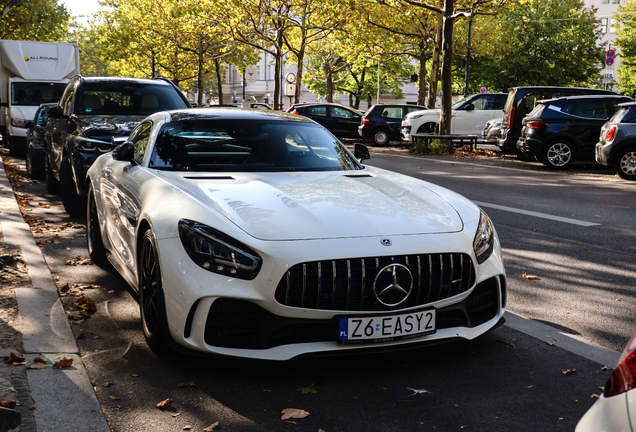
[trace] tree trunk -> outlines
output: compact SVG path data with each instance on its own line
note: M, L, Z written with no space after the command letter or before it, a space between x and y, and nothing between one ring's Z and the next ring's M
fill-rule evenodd
M426 80L427 71L426 67L427 53L427 46L424 40L421 40L419 46L420 51L419 56L419 74L418 93L417 104L421 106L425 106L427 93Z
M217 80L218 96L218 103L221 104L223 103L223 99L222 80L220 68L220 60L218 59L214 59L214 63L216 76Z
M435 108L437 97L437 93L439 77L440 59L440 55L442 48L443 17L438 14L438 22L437 24L435 41L433 49L431 72L430 82L429 84L427 102L427 108Z
M198 59L197 82L197 88L198 96L197 101L198 107L203 107L203 71L204 65L202 41L199 39Z
M452 69L453 43L452 41L454 20L450 17L454 9L454 0L444 0L445 5L444 9L442 47L442 66L441 70L442 80L442 101L440 121L440 134L447 135L451 133L451 116L452 94Z
M273 100L274 104L273 107L275 111L283 108L280 106L281 86L281 68L283 52L283 38L282 29L278 28L278 34L276 40L275 64L274 79L274 91Z
M332 68L331 55L323 64L323 69L325 76L325 99L327 103L333 103L333 89Z
M298 104L300 101L301 88L303 72L303 66L305 51L304 47L299 50L297 57L298 57L297 69L296 86L294 96L294 104Z

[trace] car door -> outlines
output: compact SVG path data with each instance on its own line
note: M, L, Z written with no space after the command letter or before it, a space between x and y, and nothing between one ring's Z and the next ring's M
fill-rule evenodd
M340 138L355 138L359 137L358 131L358 127L361 123L362 115L343 107L335 106L329 106L329 115L331 124L333 129L329 129L333 134Z
M469 100L461 107L453 112L452 132L458 134L468 134L481 135L485 125L488 121L494 117L496 112L500 116L501 112L495 109L495 94L480 94Z
M327 107L323 105L319 105L315 106L310 106L298 108L298 114L309 118L320 124L326 128L330 130L331 125L327 115Z
M580 101L576 103L572 110L570 118L568 120L568 129L577 142L578 157L588 158L594 155L595 150L595 146L599 139L600 130L604 123L611 117L612 109L610 102L605 99L597 99L586 101Z
M126 266L132 273L136 275L135 262L135 238L141 206L140 193L141 180L147 171L140 166L149 141L153 123L146 121L137 126L130 135L129 141L133 143L135 150L134 163L113 160L107 165L102 168L102 186L101 190L106 204L106 213L107 223L106 231L109 241L122 264Z
M391 136L394 138L399 137L400 135L401 122L406 113L406 108L401 107L397 106L388 106L384 107L381 113L382 123L390 128Z

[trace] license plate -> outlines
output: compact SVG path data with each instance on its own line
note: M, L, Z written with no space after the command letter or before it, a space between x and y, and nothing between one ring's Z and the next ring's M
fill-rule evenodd
M374 342L409 338L431 334L436 332L436 309L429 309L421 311L395 315L364 317L342 318L338 318L339 330L338 342L343 343L368 342Z

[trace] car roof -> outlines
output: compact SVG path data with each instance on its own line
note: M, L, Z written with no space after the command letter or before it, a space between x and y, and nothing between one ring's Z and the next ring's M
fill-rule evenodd
M87 82L126 82L138 84L148 84L161 85L172 86L166 79L162 78L149 79L147 78L116 77L99 77L89 76L91 77L80 76L81 80Z
M636 106L636 101L632 101L634 102L626 102L618 104L619 106L623 107Z
M545 104L548 103L552 103L566 101L593 100L598 99L632 99L631 97L622 95L602 94L595 94L593 95L586 95L566 96L558 98L552 99L546 99L538 101L537 103L541 103Z
M172 110L167 112L171 121L192 120L217 120L221 119L244 120L259 120L282 121L293 121L314 124L316 123L305 117L277 111L269 110L248 109L228 107L216 107L212 106L204 108Z

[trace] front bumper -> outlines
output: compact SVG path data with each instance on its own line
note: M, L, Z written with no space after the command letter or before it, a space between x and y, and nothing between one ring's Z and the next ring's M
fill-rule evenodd
M400 130L401 134L403 140L407 141L411 141L412 140L411 131L411 126L409 125L403 125Z
M297 242L270 242L271 254L258 250L263 260L263 267L254 281L234 279L208 272L192 262L184 252L179 238L158 240L169 330L174 341L187 349L212 354L274 360L287 360L303 354L337 353L354 350L375 349L385 350L406 348L413 344L427 344L460 338L472 339L494 328L503 317L506 303L506 280L498 240L492 256L480 266L473 259L474 283L464 292L424 304L397 310L379 310L329 309L319 302L317 307L286 306L277 295L277 288L290 268L303 263L318 260L345 260L349 257L356 257L363 251L371 256L386 256L386 247L381 245L378 238L320 240ZM352 345L338 343L337 317L382 316L399 312L409 313L424 308L435 308L437 312L437 331L433 334L398 340L387 340ZM448 249L460 239L462 244L468 244L465 232L442 235L421 235L407 236L408 244L401 250L394 253L414 254L429 253L421 250L423 244L434 253L472 254L470 250Z
M90 151L92 152L82 151L75 146L70 153L70 161L72 165L77 188L77 192L80 197L84 197L86 192L85 189L85 180L87 176L87 171L98 157L106 152Z

